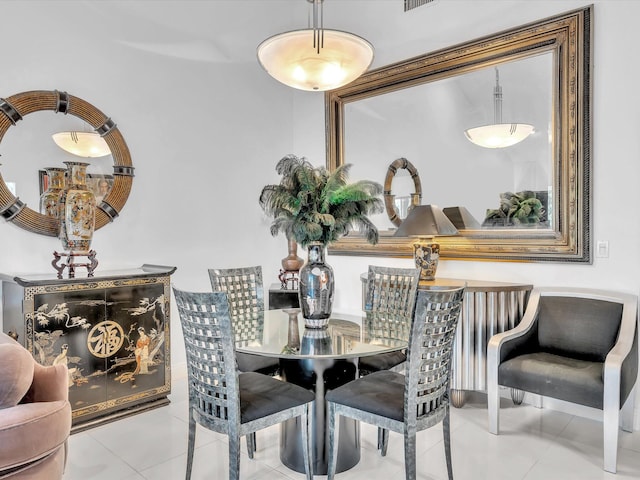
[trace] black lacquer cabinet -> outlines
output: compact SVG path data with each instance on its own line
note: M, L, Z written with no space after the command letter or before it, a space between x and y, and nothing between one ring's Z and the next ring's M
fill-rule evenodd
M136 269L98 272L91 278L56 279L54 275L2 276L2 320L4 333L18 333L18 339L42 365L65 363L69 371L69 397L72 408L74 431L168 403L167 396L171 390L170 319L170 275L175 271L175 267L145 265Z

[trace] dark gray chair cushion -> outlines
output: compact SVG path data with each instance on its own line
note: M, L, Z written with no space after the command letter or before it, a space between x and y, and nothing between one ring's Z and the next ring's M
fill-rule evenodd
M255 372L270 375L275 375L279 370L279 359L277 358L268 357L246 353L240 352L236 352L236 360L239 372Z
M606 356L616 342L621 319L623 304L584 298L569 297L541 296L538 319L538 339L540 350L559 355L591 361L604 362Z
M383 370L388 370L405 362L406 360L406 353L402 351L396 351L361 357L359 360L359 365L360 375L363 376L370 373Z
M405 376L398 373L385 370L376 372L348 383L329 392L326 396L327 401L331 401L371 413L384 416L401 422L404 421L404 400Z
M552 354L547 352L539 352L521 355L501 363L498 368L498 384L566 401L601 409L603 408L603 394L604 390L603 371L603 363L590 361Z
M299 386L273 378L273 377L253 372L239 373L240 412L242 424L313 401L315 397L314 393Z

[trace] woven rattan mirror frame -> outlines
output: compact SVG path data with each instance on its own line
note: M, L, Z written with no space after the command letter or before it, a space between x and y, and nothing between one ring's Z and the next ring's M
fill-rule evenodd
M64 92L39 90L19 93L0 100L0 143L10 127L16 125L24 116L34 112L50 110L56 113L70 114L83 120L94 128L105 140L111 151L114 164L114 183L108 195L98 205L96 210L95 229L99 229L117 217L127 201L132 185L134 169L128 147L121 133L113 121L94 106L82 99ZM28 207L10 192L0 173L0 215L17 226L35 233L54 237L58 235L58 222L54 218L43 215Z

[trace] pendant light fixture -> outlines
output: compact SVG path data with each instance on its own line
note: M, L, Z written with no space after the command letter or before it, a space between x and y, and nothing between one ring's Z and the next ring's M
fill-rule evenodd
M311 28L286 32L271 37L262 42L257 49L258 60L267 73L283 84L295 88L308 91L326 91L348 84L364 73L372 63L374 51L373 46L366 40L351 33L335 30L325 29L323 23L323 0L305 0L311 4L312 14L312 23Z
M95 158L109 155L111 152L105 140L98 133L92 132L66 131L53 134L52 137L54 141L59 147L68 152L81 157L90 158Z
M515 123L503 123L502 118L502 88L499 83L499 71L495 67L496 77L496 85L494 89L494 124L472 128L465 131L465 135L470 141L479 146L487 148L505 148L517 144L525 139L534 132L534 128L531 124Z

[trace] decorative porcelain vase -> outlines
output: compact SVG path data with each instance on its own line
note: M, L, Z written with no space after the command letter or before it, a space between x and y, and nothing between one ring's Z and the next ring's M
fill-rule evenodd
M40 212L41 214L55 218L59 218L59 210L60 198L65 187L65 175L66 169L62 168L51 167L45 169L47 173L48 183L48 188L40 195Z
M67 184L60 197L59 207L60 217L60 238L65 251L74 252L85 252L89 251L95 224L95 214L96 202L94 193L86 186L86 170L88 163L67 161Z
M334 276L332 268L325 263L325 246L320 243L310 243L308 247L308 262L299 270L299 302L306 328L326 328L332 309L334 290Z
M416 267L420 270L420 280L434 280L439 260L439 244L435 243L417 243L413 245L414 251L414 258Z

